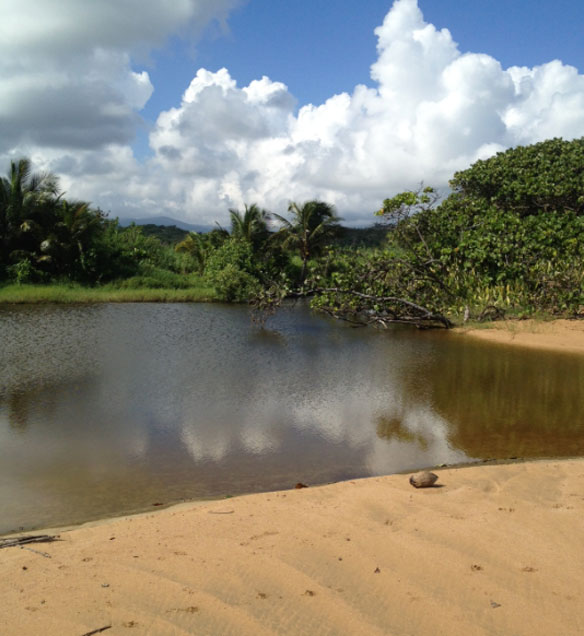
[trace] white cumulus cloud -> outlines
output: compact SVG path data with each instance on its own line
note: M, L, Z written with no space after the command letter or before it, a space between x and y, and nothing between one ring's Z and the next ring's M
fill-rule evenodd
M375 33L378 39L378 58L371 66L372 87L357 86L351 94L341 93L318 105L305 105L294 115L293 100L284 85L265 78L240 89L225 68L214 74L201 68L178 106L161 114L150 139L155 153L154 163L172 175L173 191L180 192L180 180L185 184L181 205L189 217L207 220L225 217L226 208L254 201L272 209L284 210L288 201L317 197L335 204L348 221L368 222L384 197L423 182L444 187L454 172L509 146L534 142L554 136L577 137L584 131L584 77L574 68L555 61L532 69L512 67L504 70L496 59L483 53L461 52L449 31L426 23L415 0L397 0Z
M19 154L32 148L59 149L63 151L100 149L112 144L130 145L134 140L140 120L138 114L151 96L153 89L148 72L133 70L133 58L146 60L149 51L164 44L168 37L176 33L195 34L213 19L222 21L238 0L125 0L80 1L76 0L31 0L25 4L18 0L2 0L0 10L0 153Z
M129 147L137 115L153 89L147 74L132 69L131 51L159 43L186 19L211 19L211 3L181 0L157 23L156 11L169 4L159 0L141 12L140 24L129 29L127 41L122 27L106 34L107 14L99 12L94 45L88 53L70 21L70 46L81 52L78 63L48 76L30 71L19 79L14 60L9 79L0 74L0 86L7 97L0 106L0 138L14 150L18 135L28 135L41 162L64 175L65 182L81 195L120 215L162 213L196 222L226 221L228 208L254 202L281 213L289 201L320 197L334 204L349 223L369 223L384 198L404 189L416 187L420 181L443 188L454 172L509 146L533 143L557 135L571 140L584 132L584 74L556 59L535 68L505 67L488 54L461 51L448 29L439 30L425 22L416 0L396 0L376 32L377 60L372 60L370 86L357 85L352 92L333 95L322 104L297 106L285 83L264 76L241 88L226 68L215 72L200 68L175 107L160 113L149 138L153 156L144 162L136 161ZM60 54L52 38L31 28L26 37L32 51L54 47L54 57ZM76 99L66 109L57 86ZM234 3L217 3L223 16ZM49 22L54 35L62 26ZM8 51L9 43L0 45L0 53ZM120 7L111 0L99 5Z

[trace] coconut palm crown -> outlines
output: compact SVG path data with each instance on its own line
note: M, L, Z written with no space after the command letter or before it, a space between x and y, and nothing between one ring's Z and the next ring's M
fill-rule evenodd
M268 236L267 220L269 219L269 214L254 203L250 205L245 204L243 213L236 209L229 209L231 224L231 235L235 238L242 239L251 243L254 250L258 249L261 244Z
M3 262L7 262L9 254L13 251L19 249L20 238L35 229L42 221L42 215L57 205L59 192L58 179L50 173L33 173L30 159L22 158L16 161L11 161L7 176L0 178L0 243L1 249L0 258Z
M275 213L271 215L281 223L281 228L275 236L281 238L283 247L297 249L302 260L301 280L304 281L306 277L308 261L312 256L316 254L322 245L337 229L342 218L336 215L334 206L318 200L311 200L300 205L294 202L289 203L288 211L293 216L290 220Z

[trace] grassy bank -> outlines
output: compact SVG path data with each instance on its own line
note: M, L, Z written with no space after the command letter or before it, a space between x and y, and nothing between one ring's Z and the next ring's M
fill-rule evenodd
M51 285L9 285L0 287L0 304L33 304L56 303L68 304L79 303L150 302L205 302L217 300L214 288L202 285L181 289L149 288L119 288L109 285L98 287L88 287L55 284Z

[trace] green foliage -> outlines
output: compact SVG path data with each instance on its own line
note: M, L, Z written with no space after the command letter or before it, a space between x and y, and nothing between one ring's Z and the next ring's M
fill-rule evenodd
M513 212L522 217L543 211L556 213L570 211L580 216L584 211L584 138L568 141L556 138L526 147L521 146L500 153L489 159L477 162L467 170L456 173L450 183L453 190L463 196L495 206L499 209Z
M324 310L337 316L368 322L370 317L374 316L380 319L396 319L403 314L401 301L390 301L381 299L393 298L407 301L423 307L431 308L434 313L445 312L449 306L451 298L447 290L432 277L416 270L415 263L405 258L397 257L395 251L388 249L370 249L368 250L347 250L336 253L335 266L328 276L321 276L319 286L326 289L349 291L372 297L368 298L350 293L340 293L336 291L327 291L318 295L313 301L313 306Z
M240 238L231 238L212 251L208 257L205 269L205 278L215 289L220 299L230 302L240 302L248 300L260 288L258 274L252 246L247 240Z
M29 160L11 161L7 176L0 180L0 280L11 281L24 291L30 283L53 282L108 285L113 294L127 294L135 298L197 298L193 290L207 284L206 293L225 301L240 302L253 298L256 309L273 308L286 296L319 292L313 304L334 315L367 321L416 320L427 310L425 318L445 324L440 315L477 317L488 307L525 315L540 311L570 315L581 314L584 296L584 139L569 141L554 139L531 146L512 149L455 174L451 182L453 192L440 203L438 195L430 186L386 199L377 214L384 224L363 230L341 228L333 207L318 200L290 204L288 217L272 214L282 227L271 235L266 224L270 215L254 203L242 211L230 210L231 234L220 228L207 233L172 234L181 241L172 246L170 234L132 226L125 229L85 202L66 200L59 192L57 179L49 174L33 174Z
M26 281L45 281L66 280L87 283L95 283L129 273L132 269L129 262L133 258L124 252L124 247L117 233L117 223L109 221L100 210L92 210L87 203L65 200L59 192L57 179L53 175L33 173L28 159L10 162L8 175L0 180L0 270L9 280Z
M244 302L250 299L260 288L259 281L252 274L240 269L236 265L228 264L222 269L208 274L207 279L212 285L216 292L219 299L228 302Z
M271 215L281 222L281 228L273 237L276 241L280 241L282 248L286 249L297 250L302 261L302 268L300 276L300 282L304 281L308 272L308 261L314 255L318 254L322 247L328 243L338 230L340 218L336 214L333 206L321 201L313 200L300 205L291 202L288 209L292 216L291 220L277 214Z
M175 250L178 254L182 254L186 256L190 259L190 264L186 262L191 267L190 271L196 271L200 274L204 273L208 257L214 250L218 248L229 238L229 234L223 229L216 229L208 233L204 234L193 232L189 233L182 242L176 245Z
M121 289L142 289L146 288L157 289L188 289L200 278L196 275L185 275L176 273L165 269L151 266L141 268L141 274L134 276L122 280L117 283L117 287Z
M230 265L253 274L255 267L252 248L248 242L244 240L235 238L230 238L211 252L207 261L206 273L210 275L221 270Z
M40 255L40 244L54 220L52 213L58 202L58 183L56 178L49 174L33 173L29 159L11 160L7 176L0 179L0 263L4 268L23 260L35 261Z
M428 186L416 192L411 191L407 191L400 193L389 199L385 199L382 208L376 212L376 216L384 216L386 220L399 222L406 216L428 210L437 201L437 195L433 188Z
M254 203L249 206L245 204L244 212L242 213L234 209L229 209L231 224L231 237L248 241L252 246L255 253L263 246L268 236L267 220L269 216L267 212L261 209Z
M582 273L584 266L584 216L582 210L584 144L582 140L570 142L552 140L534 146L513 149L485 161L479 161L466 171L457 173L451 183L455 191L438 206L430 189L415 193L404 193L385 201L381 213L395 226L389 237L394 254L391 260L393 271L401 269L404 280L399 291L426 300L428 284L435 292L434 306L456 312L466 305L476 313L489 304L511 310L520 308L529 312L543 310L554 313L577 313L584 300Z
M8 276L8 280L17 284L20 285L37 282L42 279L42 273L33 267L31 263L28 259L23 259L12 265L7 267L6 270Z

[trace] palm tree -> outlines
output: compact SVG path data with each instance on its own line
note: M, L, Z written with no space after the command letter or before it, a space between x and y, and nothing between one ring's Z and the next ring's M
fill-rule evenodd
M328 238L335 232L341 219L336 214L333 206L321 201L312 200L299 205L293 202L289 204L288 210L292 215L292 221L280 215L272 214L275 218L279 220L282 226L276 235L281 238L283 247L295 249L299 251L302 262L301 280L303 283L306 277L308 261L319 249Z
M102 213L91 211L88 203L80 201L67 201L63 200L59 208L59 215L60 219L57 223L55 228L58 236L58 247L61 254L61 266L72 275L77 262L83 275L88 273L88 265L86 255L94 238L101 230L104 217Z
M235 209L229 209L231 224L231 235L235 238L239 238L247 241L253 245L255 251L268 236L267 222L269 215L265 210L261 209L254 203L250 205L245 204L245 208L243 214Z
M190 232L183 241L182 241L175 246L175 251L181 253L181 252L189 254L197 263L198 274L203 274L207 257L208 247L202 235L196 232Z
M215 249L221 246L229 235L227 231L220 227L207 233L190 232L183 240L175 246L175 251L181 253L187 253L194 259L197 264L197 269L199 274L203 274L209 254Z
M19 240L21 233L25 234L42 224L41 215L43 211L51 210L57 204L59 191L57 178L49 173L33 173L30 160L22 157L19 161L11 161L8 176L0 178L0 261L7 263L10 252L19 248Z

